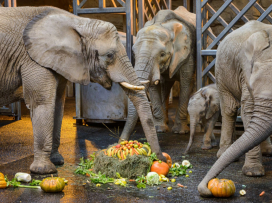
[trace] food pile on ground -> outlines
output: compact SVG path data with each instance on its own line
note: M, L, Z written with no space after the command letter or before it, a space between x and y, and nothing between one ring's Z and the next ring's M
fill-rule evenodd
M112 146L106 150L103 150L105 155L112 157L118 158L121 160L123 160L127 158L127 156L139 155L150 156L151 154L151 149L149 145L147 144L143 144L135 140L134 141L130 140L131 141L123 141L115 146Z
M161 184L165 182L170 186L166 189L170 190L174 187L187 188L180 183L176 183L177 176L185 175L186 177L190 177L186 170L193 167L188 160L184 160L181 164L177 163L172 164L172 158L166 153L162 153L166 158L166 163L158 159L155 153L152 153L151 149L148 143L143 144L135 140L131 141L124 141L119 144L115 144L90 156L90 159L81 158L79 165L75 172L75 173L84 175L90 178L89 180L98 187L102 185L100 184L113 183L120 186L127 187L128 183L132 188L132 184L139 188L146 188L147 185L152 186ZM169 178L169 176L176 177L174 178ZM192 173L191 169L188 173Z

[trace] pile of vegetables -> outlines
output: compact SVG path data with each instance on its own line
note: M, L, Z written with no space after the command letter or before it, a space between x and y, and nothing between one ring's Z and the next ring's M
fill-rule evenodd
M120 160L124 160L126 159L128 155L133 156L135 153L135 155L139 155L150 156L151 154L151 149L148 143L145 143L143 144L135 140L134 141L130 140L131 141L122 141L121 143L111 147L106 150L104 150L105 155L112 157L119 158Z
M10 186L15 187L28 188L37 189L41 189L45 192L60 192L64 189L65 185L68 181L63 178L55 177L54 178L51 174L51 177L43 179L42 181L33 179L31 183L28 184L30 185L22 185L21 182L25 182L27 183L31 181L31 177L30 174L19 172L20 173L16 173L14 178L10 181L8 180L7 176L4 176L4 174L0 173L0 188L6 188Z

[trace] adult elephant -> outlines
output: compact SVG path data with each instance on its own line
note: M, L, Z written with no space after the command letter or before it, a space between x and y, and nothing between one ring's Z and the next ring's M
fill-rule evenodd
M166 132L168 129L166 112L164 106L171 89L175 81L180 81L180 96L178 108L176 113L175 124L171 131L178 133L186 133L190 131L187 125L187 105L194 86L195 64L195 14L189 13L184 7L180 7L173 11L169 10L160 10L152 20L147 22L144 27L138 32L135 44L133 45L133 49L135 56L135 71L140 80L150 81L146 85L152 106L152 111L157 132ZM132 103L130 101L127 121L121 136L121 139L127 139L132 132L137 120L137 113ZM161 81L162 85L158 85Z
M101 84L105 89L110 89L112 81L121 84L126 93L135 106L140 116L145 133L153 151L163 160L160 149L149 104L142 86L127 56L126 51L119 38L115 26L110 23L76 16L63 10L52 7L19 7L17 8L0 8L0 93L0 105L5 105L24 98L27 105L30 109L34 138L34 161L30 167L30 172L44 174L56 172L55 164L63 164L64 160L58 151L65 96L65 88L67 80L86 85L91 81Z
M272 40L272 26L256 21L251 21L242 27L229 34L220 44L218 48L215 72L216 76L216 83L219 91L222 117L222 131L221 138L227 136L231 136L233 131L237 110L241 103L241 115L244 123L245 131L242 136L231 145L225 151L216 162L199 185L198 190L202 196L210 196L211 192L207 187L208 181L217 176L222 170L239 157L246 153L246 159L243 168L243 174L250 176L260 176L264 175L264 169L262 164L260 148L259 144L268 138L272 133L272 92L271 88L272 74L271 64L272 58L272 48L271 44ZM271 148L269 141L266 147Z

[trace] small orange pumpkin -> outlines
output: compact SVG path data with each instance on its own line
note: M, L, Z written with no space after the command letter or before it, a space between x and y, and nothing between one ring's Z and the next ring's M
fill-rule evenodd
M7 187L7 183L4 178L4 174L0 173L0 189L6 188Z
M172 166L172 160L170 156L171 155L166 154L168 153L162 152L162 154L165 158L166 156L167 163L170 169Z
M224 179L220 179L216 178L211 180L210 180L208 184L208 189L212 192L213 196L218 197L229 197L233 195L234 194L236 190L234 182L232 180Z
M160 161L154 161L152 165L150 170L151 172L155 172L159 174L159 175L163 175L165 176L167 175L169 171L169 167L167 163Z
M60 192L64 189L65 185L65 183L63 179L58 177L53 177L53 175L50 175L52 176L44 179L43 179L41 183L40 184L41 187L43 191L48 192Z

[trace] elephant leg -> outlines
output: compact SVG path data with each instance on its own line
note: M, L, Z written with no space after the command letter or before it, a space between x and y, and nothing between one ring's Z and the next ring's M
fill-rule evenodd
M219 117L215 115L213 115L215 116L208 120L205 126L205 132L203 140L203 145L201 147L203 150L207 150L212 148L214 144L215 142L216 144L215 138L213 134L213 130L216 122L218 120L214 118L215 117ZM219 112L215 113L218 114L219 114ZM213 140L212 139L213 137ZM213 145L212 143L213 142Z
M190 129L187 124L188 124L188 120L187 119L188 113L187 109L189 100L190 97L194 86L194 82L193 78L194 72L192 71L181 71L180 74L180 89L179 104L178 108L176 112L175 123L172 129L172 132L176 133L183 134L189 133Z
M263 156L272 156L272 148L270 135L266 140L261 143L261 151Z
M262 157L260 148L260 144L251 150L246 153L246 156L244 165L242 169L243 174L249 176L262 176L266 173L262 164ZM243 122L243 123L245 130L246 130L249 125L249 123L253 114L254 104L254 102L247 88L245 88L247 87L243 88L243 92L241 102L241 115Z
M34 160L30 167L30 171L34 173L43 174L53 173L57 172L55 165L50 161L50 157L52 149L54 124L55 106L57 83L57 79L54 72L45 68L38 66L34 61L26 68L22 68L22 76L24 93L24 97L27 105L29 105L33 129L34 143Z
M227 149L227 148L231 146L233 142L233 136L235 129L235 124L237 116L237 111L239 104L233 96L232 94L224 90L220 90L220 86L218 86L219 92L221 93L220 96L220 100L222 119L221 135L220 142L220 147L218 152L217 153L217 157L219 158Z
M55 164L56 165L60 165L64 164L64 160L62 156L59 152L58 149L60 144L60 140L61 128L63 116L65 100L65 96L67 80L64 77L60 76L59 77L56 99L55 104L55 113L54 118L55 118L54 122L53 137L53 141L51 154L50 158L51 162Z
M154 120L154 125L155 123L156 130L158 133L167 132L168 130L168 126L166 123L165 114L165 110L163 107L161 93L161 89L160 85L153 85L149 87L150 98L152 106L152 112Z
M165 114L164 119L165 117L165 123L167 124L169 123L168 114L169 98L170 93L171 89L173 86L175 82L176 81L165 81L163 86L160 87L164 90L162 90L162 100L163 106L165 110L164 112Z

